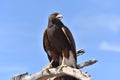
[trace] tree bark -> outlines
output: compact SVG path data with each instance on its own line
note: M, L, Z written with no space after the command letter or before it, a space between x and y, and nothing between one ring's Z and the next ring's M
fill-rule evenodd
M62 70L60 70L56 68L51 68L43 72L41 71L36 73L32 75L29 75L28 72L27 72L13 76L11 80L64 80L62 78L66 76L69 77L64 79L65 80L92 80L91 76L86 73L87 72L82 72L80 69L85 67L88 66L89 66L97 62L97 60L95 59L91 59L93 60L86 61L82 63L77 65L77 66L79 69L69 67L70 66L63 67ZM82 49L81 49L76 52L77 54L77 56L79 56L83 54L84 53L86 52ZM71 77L70 79L68 78Z

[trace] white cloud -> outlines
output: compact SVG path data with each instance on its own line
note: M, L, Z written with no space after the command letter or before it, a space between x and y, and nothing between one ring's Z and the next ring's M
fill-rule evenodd
M107 42L103 41L100 45L100 49L102 50L109 51L120 52L120 45L116 44L111 44Z

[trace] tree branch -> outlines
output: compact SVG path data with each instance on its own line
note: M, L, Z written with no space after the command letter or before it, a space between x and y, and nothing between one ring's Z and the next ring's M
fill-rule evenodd
M83 49L78 50L76 52L77 56L80 56L84 54L85 52L85 50Z
M86 61L82 63L77 65L77 66L79 69L83 68L87 66L89 66L99 61L95 59L91 59L93 60Z
M17 75L17 78L15 75L13 79L12 77L12 80L45 80L55 77L59 77L64 75L68 75L76 78L82 80L92 80L90 76L86 73L81 71L81 70L69 67L70 66L65 66L67 67L63 67L62 70L58 71L60 70L56 68L52 68L47 70L43 72L39 72L32 75L31 76L25 73L23 74ZM24 75L24 77L20 77L23 75ZM53 79L52 79L50 80L55 80Z
M43 72L41 71L36 73L32 75L29 75L27 72L20 74L17 75L12 77L12 80L45 80L50 79L48 80L53 80L58 77L65 76L66 75L74 77L77 79L82 80L93 80L91 78L87 73L83 72L80 70L78 70L87 66L89 66L97 62L97 60L95 59L91 59L93 60L86 61L82 63L77 65L77 66L79 69L72 68L68 66L62 68L62 70L60 70L56 68L51 68ZM81 50L76 51L77 56L79 56L85 53L84 49L79 49Z

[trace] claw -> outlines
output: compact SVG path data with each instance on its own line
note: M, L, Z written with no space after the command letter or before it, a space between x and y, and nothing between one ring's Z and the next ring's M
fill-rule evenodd
M47 70L51 68L52 68L52 64L54 60L53 59L50 63L50 64L47 65L42 71L42 73Z
M42 74L45 70L46 71L51 68L52 68L50 64L47 66L43 69L42 70Z
M67 67L67 65L61 65L57 67L59 72L60 71L61 71L63 67Z

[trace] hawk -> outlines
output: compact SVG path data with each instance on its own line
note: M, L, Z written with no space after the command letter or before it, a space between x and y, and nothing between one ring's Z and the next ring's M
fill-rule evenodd
M47 67L47 68L51 68L52 67L57 68L55 67L61 68L65 66L69 66L75 68L77 67L77 63L76 50L75 42L71 32L62 22L61 19L62 19L62 15L60 13L56 12L51 14L50 15L48 19L48 26L45 30L43 36L43 43L44 49L48 56L48 58L50 62L50 63Z

